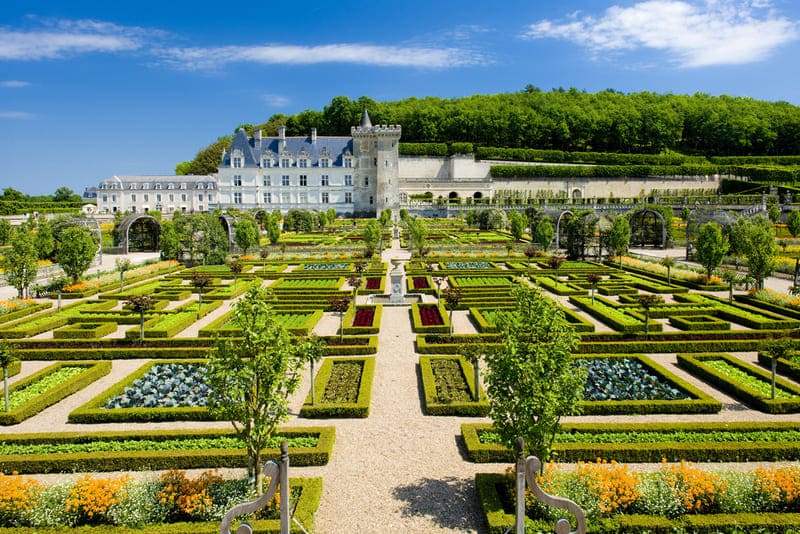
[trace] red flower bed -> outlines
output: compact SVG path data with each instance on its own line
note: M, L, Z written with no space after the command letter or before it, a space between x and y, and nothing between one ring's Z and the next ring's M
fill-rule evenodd
M414 289L426 289L430 287L428 283L427 278L421 277L414 277L413 280L413 285Z
M380 278L367 278L366 286L365 289L370 290L376 290L380 288Z
M420 306L419 309L421 321L423 326L439 326L444 324L438 308L437 306Z
M374 313L374 308L360 308L362 309L357 309L354 317L353 324L354 327L371 327L373 323Z

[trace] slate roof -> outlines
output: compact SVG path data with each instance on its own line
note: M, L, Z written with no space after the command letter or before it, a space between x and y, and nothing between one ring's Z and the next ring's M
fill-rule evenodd
M309 167L319 167L319 159L326 154L331 160L331 166L342 166L342 159L344 155L353 153L352 137L317 137L315 143L310 136L307 137L285 137L285 150L292 155L295 165L300 153L304 150L309 160ZM281 155L280 146L280 137L265 137L261 139L260 150L256 138L247 137L244 130L239 130L233 140L230 148L225 154L221 163L221 167L230 167L230 159L235 150L239 149L244 156L244 167L257 167L263 154L271 151L274 160L279 160Z

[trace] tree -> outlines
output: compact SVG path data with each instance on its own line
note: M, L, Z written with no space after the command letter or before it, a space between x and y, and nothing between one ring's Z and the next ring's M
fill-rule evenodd
M596 288L598 284L602 279L601 275L595 272L591 272L586 275L587 282L588 280L591 285L591 302L593 307L594 301L594 297Z
M311 405L315 405L315 386L314 382L315 374L315 364L323 357L323 346L319 338L314 335L309 337L306 347L305 358L309 362L310 370Z
M4 218L0 218L0 245L7 245L12 234L12 227L9 221Z
M627 218L623 216L615 216L608 234L608 246L613 253L618 256L620 268L622 267L622 257L627 251L629 247L631 235L631 229Z
M771 399L775 400L775 388L777 364L778 359L790 359L794 354L793 342L791 338L785 337L779 338L769 338L763 341L760 346L759 351L771 359Z
M148 295L140 295L136 296L133 296L126 300L127 303L133 311L140 314L140 341L144 341L144 314L148 311L153 308L155 303L152 297Z
M426 224L421 218L414 218L409 220L408 225L409 236L413 245L419 253L425 246L428 233L428 229Z
M706 279L710 279L713 272L721 263L729 248L728 238L723 235L721 228L716 222L708 222L701 226L696 246L695 258L703 266L706 271Z
M26 229L22 228L13 232L11 240L11 249L4 252L2 259L2 266L5 276L6 282L17 290L19 298L23 298L28 288L36 279L38 268L38 255L36 251L32 235Z
M257 245L259 241L259 232L258 227L254 219L250 217L242 217L234 223L235 232L234 233L234 240L239 248L242 250L242 254L247 254L247 250Z
M264 247L262 247L259 251L259 255L262 260L262 267L265 271L266 269L266 261L269 256L270 252L268 248Z
M459 287L448 287L443 291L449 314L450 330L450 334L453 335L453 310L457 308L462 297L462 289Z
M276 210L269 215L266 221L265 228L270 243L274 245L279 242L281 234L281 225L280 227L281 217L280 212Z
M532 258L536 257L537 253L537 251L535 247L531 245L531 246L526 247L524 251L524 255L526 256L527 260L527 270L530 271L530 267L531 261Z
M198 309L197 314L198 320L200 317L200 312L202 304L202 297L203 291L209 284L210 286L211 281L208 275L202 272L198 272L193 274L191 280L192 285L198 293Z
M377 249L381 238L382 229L379 221L375 219L371 219L366 224L363 231L363 240L366 252L370 253L364 255L368 257L371 257Z
M235 260L229 261L227 265L234 277L233 290L235 291L237 280L239 275L243 270L244 266L241 261L233 259Z
M161 229L159 237L159 242L161 253L160 255L163 260L179 260L182 255L182 250L181 239L175 224L171 221L164 221L161 225Z
M554 273L555 279L555 283L557 287L559 283L559 279L558 272L561 265L565 260L564 256L559 256L553 255L548 260L548 266L556 272Z
M360 288L363 283L363 279L360 275L352 275L346 278L348 284L349 284L352 289L353 293L353 297L354 309L355 309L356 298L358 289Z
M667 278L668 286L671 286L671 270L676 264L676 260L668 255L661 259L660 264L667 269Z
M777 247L774 238L774 230L772 226L767 224L758 224L758 216L755 216L747 226L745 248L747 259L748 272L755 280L758 287L763 288L765 278L771 275L775 268L777 253Z
M0 367L2 367L3 373L3 385L5 401L5 410L7 413L10 409L8 381L8 367L14 362L18 360L18 358L10 345L5 340L0 343Z
M55 241L50 222L44 218L40 218L37 228L34 240L39 260L47 260L51 259L55 250Z
M470 340L460 345L460 353L473 365L473 379L474 385L473 400L477 403L480 399L481 388L479 364L487 351L487 346L482 343L474 342L471 337Z
M122 292L124 288L124 273L131 269L132 263L130 259L126 258L117 258L115 261L115 269L119 272L120 284L120 292Z
M653 294L644 294L638 296L638 302L645 312L645 338L649 338L649 330L650 308L664 303L664 301L661 296Z
M739 283L744 279L736 270L732 269L723 269L720 274L720 276L729 286L729 303L733 303L733 293L735 284Z
M81 198L79 195L75 194L73 190L66 186L58 187L53 195L53 202L80 202Z
M244 441L249 461L256 474L255 486L258 494L263 494L263 472L261 468L262 451L280 423L289 419L289 398L297 389L309 344L308 340L295 338L277 321L270 304L271 297L268 290L254 286L234 306L234 322L242 331L242 339L218 339L209 356L206 375L209 387L208 405L211 415L229 420L240 438Z
M787 228L794 239L800 236L800 210L791 210L787 216ZM796 258L793 279L793 285L798 287L798 276L800 273L800 255L797 255Z
M510 231L514 240L519 241L522 239L525 230L527 226L527 222L524 215L517 211L512 211L509 215L508 220L509 218Z
M343 315L349 307L350 301L350 297L346 295L342 296L336 296L331 298L330 303L330 309L334 312L339 313L340 323L340 341L343 340Z
M587 249L594 236L595 230L597 223L597 217L592 211L583 211L570 218L567 224L567 255L569 259L585 259Z
M392 211L390 208L386 208L381 211L379 218L380 224L383 228L387 227L390 223L392 218Z
M547 250L547 249L553 241L553 238L556 234L556 230L553 224L550 220L550 217L542 217L538 224L536 226L533 237L533 242L540 246L543 250Z
M485 376L490 405L490 416L503 442L510 448L518 437L523 437L529 452L546 461L550 459L553 440L559 427L560 417L578 413L586 376L586 368L578 363L572 355L580 340L556 304L541 295L538 290L526 285L517 285L512 292L515 302L515 310L499 319L502 342L485 354L487 370Z
M768 218L773 224L777 223L780 218L781 214L781 208L777 204L773 203L768 206Z
M76 226L72 226L64 230L61 234L57 253L56 260L66 275L72 279L73 283L77 283L83 274L89 267L94 259L98 247L92 236L86 229Z

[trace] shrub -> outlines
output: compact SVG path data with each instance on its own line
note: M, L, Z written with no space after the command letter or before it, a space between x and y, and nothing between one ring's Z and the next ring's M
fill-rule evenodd
M71 488L65 504L66 511L77 514L79 523L90 524L108 522L107 514L112 505L119 503L124 493L124 488L129 480L128 476L107 479L95 478L88 474L79 478Z

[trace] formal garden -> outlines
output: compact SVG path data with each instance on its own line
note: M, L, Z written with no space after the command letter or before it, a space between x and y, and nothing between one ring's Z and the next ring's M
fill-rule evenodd
M12 298L0 303L0 348L5 380L0 417L0 532L47 532L58 527L92 526L90 531L217 532L223 513L234 505L255 498L258 481L226 478L214 471L277 458L281 440L287 440L292 469L291 496L293 517L311 532L320 506L348 506L324 492L336 482L335 459L348 456L368 461L373 451L341 447L336 439L377 417L373 401L387 394L378 387L398 371L382 362L405 359L407 379L418 385L392 401L442 433L453 427L451 461L474 473L472 497L485 519L474 530L502 533L514 523L514 474L506 469L515 458L508 433L523 428L532 452L549 461L540 477L546 491L575 500L586 512L592 532L789 532L800 523L800 359L792 353L800 327L800 305L792 294L761 288L764 270L747 279L744 267L729 275L698 240L696 264L628 255L611 241L602 242L613 255L572 254L567 258L535 246L535 227L521 242L506 230L476 230L461 220L407 220L394 241L388 223L373 244L368 222L333 221L322 230L290 233L274 244L258 241L252 254L225 255L222 262L164 260L103 273L44 290L38 298ZM397 308L373 300L387 293L391 258L402 258L404 293L419 295L418 301ZM528 496L525 507L532 528L551 529L556 513ZM277 531L277 501L251 520L258 531ZM545 407L559 413L551 427L524 428L511 420L546 420ZM263 386L261 407L248 407L246 388ZM52 485L37 476L79 472L67 482ZM270 431L262 434L235 421L253 417ZM406 428L396 429L403 439L423 439ZM278 388L258 379L271 373Z

